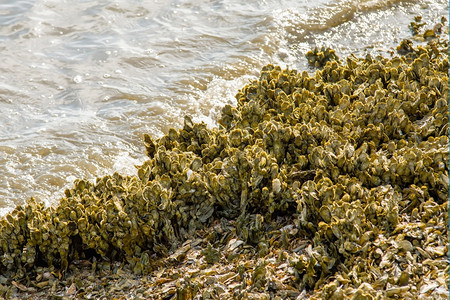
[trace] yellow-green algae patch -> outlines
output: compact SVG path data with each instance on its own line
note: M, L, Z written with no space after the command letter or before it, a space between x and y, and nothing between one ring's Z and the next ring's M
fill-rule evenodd
M274 246L289 249L290 241L300 238L310 241L310 247L285 253L282 259L291 270L286 285L299 292L306 291L312 297L339 299L351 296L361 299L376 297L414 297L448 293L448 207L449 117L448 42L435 38L425 46L415 47L407 42L398 48L407 55L393 58L349 57L343 64L337 61L333 51L330 60L312 52L309 56L312 63L325 66L313 75L268 65L262 69L260 78L244 87L237 95L238 107L224 106L218 128L208 129L204 123L196 124L187 116L182 129L170 129L167 135L156 140L146 135L144 141L149 159L138 170L138 176L123 176L117 173L97 179L95 183L78 179L56 206L47 208L32 199L0 220L0 273L6 286L11 284L34 285L44 269L63 276L72 262L83 260L120 261L127 262L137 275L152 272L155 261L172 253L185 241L217 222L227 223L239 240L258 249L255 259L266 257ZM258 260L248 280L237 288L244 292L276 293L266 276L266 262ZM232 235L225 230L209 234L202 254L210 265L218 262L221 254L217 249L230 243Z

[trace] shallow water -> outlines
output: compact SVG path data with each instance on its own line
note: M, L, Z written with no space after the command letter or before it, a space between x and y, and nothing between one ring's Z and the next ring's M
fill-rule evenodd
M352 52L362 56L367 53L387 55L403 38L410 37L408 25L416 15L423 15L425 21L436 22L442 16L448 16L449 1L368 1L358 0L326 1L262 0L249 3L234 0L126 1L80 1L75 2L55 0L0 1L0 185L0 216L32 196L48 204L54 204L75 178L93 178L115 172L134 174L136 165L145 159L142 138L143 132L159 137L171 127L180 127L185 114L193 115L195 121L203 121L213 127L221 107L227 103L234 103L236 91L258 75L258 70L268 62L309 71L304 54L316 46L332 46L340 57L344 57Z

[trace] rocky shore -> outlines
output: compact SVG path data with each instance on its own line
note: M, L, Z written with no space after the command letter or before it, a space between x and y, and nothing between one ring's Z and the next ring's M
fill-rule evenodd
M183 129L172 129L159 140L145 134L144 142L149 160L137 168L137 176L108 175L95 181L77 180L55 207L45 207L33 198L0 220L0 296L4 298L95 299L306 299L404 299L448 298L449 281L448 240L449 86L448 34L441 38L443 22L440 27L416 32L424 42L419 46L408 40L403 41L392 58L350 56L343 61L330 49L315 50L307 54L308 61L319 69L313 74L269 65L263 68L259 78L238 91L236 107L224 106L218 128L211 129L186 117Z

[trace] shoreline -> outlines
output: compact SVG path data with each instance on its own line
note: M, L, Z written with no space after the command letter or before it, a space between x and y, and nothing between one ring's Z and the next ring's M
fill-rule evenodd
M220 128L209 129L203 124L194 124L188 116L182 129L171 129L167 135L156 141L146 134L144 142L149 159L139 168L137 177L115 174L98 179L95 183L77 180L73 189L68 189L57 207L46 208L32 200L1 219L1 262L0 295L6 298L38 297L46 293L65 298L89 297L83 282L77 283L72 274L87 274L97 281L96 289L106 297L121 297L117 286L105 287L101 278L106 274L120 287L124 276L132 290L150 298L157 291L163 293L157 297L208 298L228 293L229 298L274 297L379 297L409 295L413 297L448 294L448 241L448 134L448 39L439 44L415 47L412 43L404 42L397 49L403 56L395 58L352 57L341 63L329 52L317 50L308 55L313 63L322 68L312 75L269 65L263 68L259 80L250 83L237 93L238 107L225 106L219 122ZM174 277L162 277L172 266ZM190 264L200 270L189 274ZM47 269L38 265L54 265ZM423 272L421 279L413 277ZM101 270L92 275L92 269Z

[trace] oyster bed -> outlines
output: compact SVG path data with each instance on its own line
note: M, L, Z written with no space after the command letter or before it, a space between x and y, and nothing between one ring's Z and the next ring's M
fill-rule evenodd
M238 107L224 106L218 128L208 129L204 123L196 124L187 116L182 129L170 129L167 135L156 140L145 134L144 142L149 159L139 168L136 176L109 175L92 182L77 179L73 188L66 191L58 206L48 208L32 199L0 220L0 296L8 298L44 295L95 298L101 297L210 298L321 298L342 299L352 296L356 299L448 297L449 280L448 241L449 85L448 39L427 33L428 45L415 46L409 41L402 42L397 51L403 56L391 58L349 57L342 64L331 50L313 51L307 55L310 62L321 68L314 75L269 65L263 68L259 79L245 86L237 95Z

